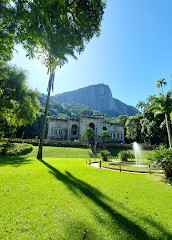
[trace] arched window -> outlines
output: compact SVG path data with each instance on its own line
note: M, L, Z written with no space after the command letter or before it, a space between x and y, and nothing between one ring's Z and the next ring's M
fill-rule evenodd
M118 138L118 135L117 137L118 133L119 132L115 131L114 136L116 138Z
M103 125L103 130L107 130L108 129L104 126Z
M89 125L90 129L91 127L94 131L95 127L94 123L90 123Z
M72 135L77 135L77 125L73 124L75 125L72 125Z

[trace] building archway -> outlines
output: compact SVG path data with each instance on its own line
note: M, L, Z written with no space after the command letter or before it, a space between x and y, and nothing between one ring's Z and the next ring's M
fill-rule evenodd
M91 128L94 130L95 130L95 126L94 123L90 123L89 126Z
M73 125L72 126L72 135L77 135L77 130L78 128L76 124L75 124Z

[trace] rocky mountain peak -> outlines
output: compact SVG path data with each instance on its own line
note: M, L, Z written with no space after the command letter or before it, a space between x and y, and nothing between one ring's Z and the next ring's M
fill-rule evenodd
M67 92L55 95L56 96L51 97L51 98L54 102L65 103L69 103L76 102L91 107L96 110L100 111L110 116L111 117L116 117L120 115L134 115L139 112L137 109L124 103L123 103L117 99L113 98L112 95L111 91L108 85L102 84L98 84L96 85L92 85L72 91Z

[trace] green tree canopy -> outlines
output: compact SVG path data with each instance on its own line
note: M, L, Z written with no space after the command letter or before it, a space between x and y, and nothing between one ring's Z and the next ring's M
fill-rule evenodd
M84 49L86 44L94 35L98 36L100 33L100 26L104 12L105 4L104 0L72 0L74 1L66 0L55 0L51 1L33 0L19 0L21 1L13 0L10 1L6 0L2 0L0 4L1 28L0 28L2 35L2 44L4 51L1 52L1 57L5 57L8 53L9 49L13 49L14 43L21 43L27 51L28 56L34 57L34 53L39 53L43 54L43 63L50 69L51 65L62 64L67 61L68 56L72 56L75 57L75 52L81 53ZM7 45L11 47L6 47Z
M39 101L37 100L38 92L28 89L26 82L26 75L24 71L15 67L13 67L4 62L0 61L0 104L0 116L1 130L0 128L1 133L6 133L6 130L10 128L10 131L15 132L16 128L33 122L36 118L36 114L40 107Z
M100 135L100 139L101 137L103 141L103 145L105 146L105 141L109 138L111 138L111 136L108 131L109 130L103 130Z
M129 139L133 140L134 141L141 142L141 127L140 120L142 117L141 115L137 114L134 116L132 116L128 117L128 118L125 125L126 129L126 138Z
M169 144L170 148L171 148L172 144L171 134L170 119L170 114L172 111L172 100L171 91L169 91L164 95L165 94L160 94L156 97L154 97L154 98L151 105L150 104L149 108L154 114L156 116L160 114L163 114L165 117L167 131Z
M80 53L84 51L85 47L85 44L89 42L93 36L98 36L100 33L100 27L106 3L102 0L57 0L50 1L34 0L19 0L21 1L13 0L10 1L4 0L0 3L0 9L3 10L1 15L4 20L4 25L11 24L11 20L13 17L12 38L12 44L15 42L22 44L26 50L29 57L38 56L46 67L50 73L47 99L45 110L45 117L41 134L38 158L42 160L42 153L43 141L45 133L45 127L47 118L49 101L51 89L53 90L55 70L57 66L61 66L66 63L69 56L76 58L76 53ZM1 57L5 56L4 51Z
M94 138L94 131L91 127L87 127L87 129L86 127L81 136L81 137L86 139L88 143L89 146L90 139L93 138Z
M124 127L126 122L128 118L128 116L126 115L121 115L116 118L114 116L111 120L112 123L115 123Z

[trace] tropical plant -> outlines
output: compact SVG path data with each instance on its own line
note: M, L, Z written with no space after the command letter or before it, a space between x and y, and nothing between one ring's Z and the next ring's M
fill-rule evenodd
M157 167L162 167L163 170L164 168L165 174L167 178L172 177L172 149L164 149L160 150L154 150L153 154L152 152L149 158L150 161L154 162L154 165Z
M6 136L15 132L18 127L25 125L30 124L36 119L38 111L40 107L39 101L37 100L38 92L28 89L26 82L27 77L24 71L14 66L11 66L5 62L0 61L0 87L1 91L0 98L0 133Z
M142 116L138 114L134 115L136 116L132 116L128 117L128 118L125 125L126 129L126 137L127 139L131 139L133 141L141 142L141 128L140 119L142 119Z
M53 91L55 72L56 66L60 67L67 62L67 56L71 56L77 59L75 53L80 53L84 51L85 47L85 43L91 40L94 35L98 36L100 33L100 26L104 11L105 5L104 0L98 1L93 1L83 0L78 2L77 0L72 2L55 0L57 1L47 2L47 4L43 4L42 1L34 1L34 12L37 8L41 20L38 27L40 30L43 27L44 30L40 32L41 39L38 40L41 46L41 55L43 55L43 63L47 67L50 74L48 86L48 92L46 104L45 109L45 115L42 129L40 137L40 143L37 158L42 160L42 151L46 124L51 88ZM35 26L35 20L32 25ZM43 11L46 14L42 14Z
M83 131L83 132L81 136L81 137L86 139L88 144L89 147L90 139L93 138L94 138L94 130L92 128L88 127Z
M167 131L168 137L169 146L171 149L171 140L172 142L171 136L170 119L170 114L172 110L172 102L171 91L168 91L165 96L163 94L159 94L159 96L154 98L151 105L150 104L149 108L154 114L156 116L160 114L163 114L165 117Z
M101 156L103 161L107 161L108 157L109 155L110 157L110 152L106 150L103 150L99 152L100 156Z
M109 121L112 121L110 122L115 123L124 127L127 120L129 116L125 115L121 115L116 118L114 117L109 119Z
M144 107L145 109L146 103L142 101L141 102L140 100L136 106L137 109L141 109L141 112L143 112Z
M160 77L160 80L157 80L157 86L156 84L157 88L160 88L161 87L162 93L164 96L163 87L162 86L166 86L167 85L167 81L166 83L164 77L162 80Z
M119 158L123 161L127 161L130 156L131 158L131 153L129 151L125 150L126 151L121 151L117 154L118 158Z
M103 130L100 135L100 137L103 141L103 145L105 149L105 143L108 138L111 138L111 136L108 131L109 130Z
M14 0L8 1L2 0L0 4L1 21L3 26L2 29L0 27L0 33L7 29L7 35L0 35L3 37L2 41L3 45L10 45L10 50L9 54L10 56L15 42L22 43L27 52L27 55L32 58L37 56L47 68L50 75L48 85L48 92L45 110L45 115L40 140L40 144L37 158L42 160L42 151L45 132L45 129L47 118L50 93L53 89L55 73L55 68L63 66L67 61L67 57L72 56L77 60L76 53L81 54L85 48L85 44L89 42L93 36L99 36L101 22L103 17L104 9L106 5L103 0L81 0L67 1L63 0L45 1L40 0L24 1L18 1ZM9 51L5 51L3 46L0 57L6 60ZM12 28L8 28L9 25Z

